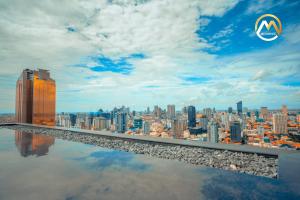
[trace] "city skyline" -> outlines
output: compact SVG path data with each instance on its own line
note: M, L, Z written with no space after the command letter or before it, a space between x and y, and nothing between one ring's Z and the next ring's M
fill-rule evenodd
M300 199L300 103L300 0L85 0L0 0L0 178L0 199L122 199L126 200L143 199Z
M26 3L33 8L34 12L30 12L20 3L1 1L0 40L2 46L0 64L0 92L5 95L0 96L0 113L14 113L15 82L24 68L40 68L49 70L57 85L57 112L90 112L102 108L107 110L124 105L134 110L145 110L149 105L152 109L155 105L165 108L170 104L174 104L176 109L193 104L197 109L208 107L225 110L229 107L236 108L235 103L242 100L246 108L255 109L265 106L271 109L280 109L282 105L287 105L289 109L300 109L300 68L299 63L300 41L298 37L300 32L299 19L294 13L300 8L299 1L261 1L257 2L243 1L217 1L209 3L204 1L140 1L95 1L83 2L75 0L62 2L63 6L58 9L55 1L45 3L35 2ZM270 42L261 41L255 34L254 27L256 19L264 13L272 13L279 17L283 24L283 32L277 40Z
M56 113L56 126L67 128L97 131L108 131L118 134L147 136L164 138L190 140L203 142L244 145L244 144L270 148L282 148L299 149L300 145L299 141L299 133L300 111L289 110L287 106L283 105L280 110L270 110L266 107L261 107L260 110L251 111L242 106L242 100L236 103L236 111L233 111L231 106L225 111L217 111L211 108L205 108L199 111L193 106L189 106L184 108L178 112L174 105L168 105L167 109L163 109L158 106L154 107L153 111L149 109L141 112L132 110L128 107L123 106L109 111L104 111L100 108L98 112L72 113Z

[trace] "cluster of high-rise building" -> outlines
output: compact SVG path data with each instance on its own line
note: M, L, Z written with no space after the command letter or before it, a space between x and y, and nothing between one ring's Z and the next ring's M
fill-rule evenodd
M217 111L213 108L205 108L201 111L197 111L195 106L189 106L185 107L180 111L175 111L175 105L169 105L164 109L155 105L152 112L149 107L144 111L130 111L128 107L115 108L111 111L102 112L69 114L63 113L57 115L57 125L70 127L97 130L108 130L118 133L146 135L158 137L184 139L193 140L206 141L214 143L224 143L247 144L265 147L275 147L300 148L299 138L300 122L300 115L295 111L290 113L285 105L279 110L270 110L266 107L263 107L259 110L250 110L242 106L242 101L238 101L236 111L231 106L225 111Z
M147 135L159 137L207 141L214 143L226 143L247 144L266 147L273 147L300 148L300 116L299 111L289 111L286 105L283 105L281 110L270 110L266 107L261 107L260 110L255 109L251 110L243 106L243 101L236 102L236 110L231 107L226 110L222 110L216 111L215 108L205 108L201 111L197 111L195 106L192 105L184 107L180 110L176 110L175 105L169 104L165 109L155 105L152 111L149 107L144 111L130 111L130 108L124 106L108 111L104 111L100 108L97 112L87 113L60 113L55 115L55 81L51 79L48 71L44 70L33 70L25 69L22 73L17 82L16 95L16 122L39 124L52 126L55 125L70 128L75 128L93 130L107 130L118 133Z

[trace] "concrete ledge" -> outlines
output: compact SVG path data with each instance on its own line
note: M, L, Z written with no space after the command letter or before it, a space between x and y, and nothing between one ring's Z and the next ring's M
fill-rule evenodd
M0 123L0 127L3 126L8 126L19 125L16 123Z
M157 137L143 136L120 134L113 133L109 131L95 131L79 129L73 129L61 127L53 127L41 125L28 124L22 123L4 123L0 125L1 126L8 126L19 125L31 127L51 129L66 131L70 131L75 133L84 134L88 134L100 136L117 138L127 140L133 140L145 142L150 142L164 144L185 146L198 147L210 149L225 150L236 152L241 152L261 155L274 157L278 157L282 153L288 153L292 151L288 150L281 149L263 148L247 145L221 144L220 143L214 144L214 143L194 141L177 139L159 138Z

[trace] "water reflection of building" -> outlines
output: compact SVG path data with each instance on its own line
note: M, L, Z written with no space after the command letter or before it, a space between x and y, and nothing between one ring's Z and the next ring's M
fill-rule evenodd
M15 131L15 144L19 151L22 156L26 157L30 155L42 156L47 154L51 145L53 145L55 140L54 137L44 135L27 133L22 132L18 131Z

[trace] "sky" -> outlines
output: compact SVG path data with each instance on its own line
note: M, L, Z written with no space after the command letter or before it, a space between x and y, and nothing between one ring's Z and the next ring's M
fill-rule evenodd
M272 109L280 108L283 103L290 108L300 108L300 1L268 0L254 1L236 0L86 0L27 0L0 0L0 113L15 112L15 88L17 78L25 68L35 69L40 68L50 70L51 76L56 81L57 99L56 106L57 112L96 111L100 108L107 110L124 105L136 110L144 110L149 106L159 105L164 108L169 104L175 104L177 109L187 105L194 105L199 109L210 107L225 109L231 106L235 108L235 103L242 99L244 106L251 109L266 106ZM257 18L266 13L276 15L282 22L282 33L275 41L267 42L257 37L254 28Z

